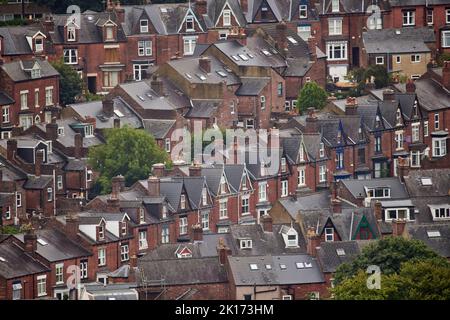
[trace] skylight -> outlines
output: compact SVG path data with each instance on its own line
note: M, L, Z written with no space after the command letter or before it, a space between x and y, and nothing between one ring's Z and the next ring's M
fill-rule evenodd
M238 56L233 55L232 57L235 61L239 61L240 60Z
M246 54L248 55L248 57L252 59L256 57L252 54L250 53Z
M120 118L124 117L124 115L121 111L117 110L114 110L114 114L118 117Z
M145 100L143 96L138 95L137 97L142 101L144 102Z
M441 237L440 231L427 231L427 234L429 238L434 238Z
M225 78L227 77L227 74L225 72L221 71L217 71L217 74L222 77Z
M48 243L42 239L40 238L38 238L37 241L40 245L44 246L48 245Z
M185 74L185 75L188 79L192 79L192 76L188 73Z
M305 261L305 268L312 268L312 263L306 263Z
M305 268L304 263L300 262L298 263L296 263L296 265L297 269L304 269Z
M282 270L286 270L287 268L288 267L284 264L280 264L280 269Z
M196 75L200 80L205 81L208 79L203 75L201 74L196 74Z
M295 45L298 44L298 41L293 38L294 37L288 36L287 38L289 42L290 42Z
M421 178L421 182L423 186L430 186L432 185L432 181L431 178Z
M162 7L161 10L162 13L167 13L168 12L167 9L168 8Z
M250 269L254 271L254 270L258 270L258 268L257 264L250 264Z
M267 270L271 270L272 268L273 267L269 264L266 264L265 267Z
M345 250L340 248L341 249L337 249L336 251L338 256L344 256L346 255Z
M239 54L239 56L243 61L247 61L250 59L244 54Z
M271 53L267 50L263 49L265 50L262 50L262 53L266 56L271 56Z
M2 257L0 257L0 261L2 262L6 262L6 259Z

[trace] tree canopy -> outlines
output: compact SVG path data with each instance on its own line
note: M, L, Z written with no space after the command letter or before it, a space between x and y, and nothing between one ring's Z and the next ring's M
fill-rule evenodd
M322 109L326 106L328 95L326 91L315 82L310 82L305 84L303 88L300 91L297 104L298 109L302 113L306 111L310 108L318 109Z
M335 282L337 284L356 275L360 270L365 271L369 265L376 265L380 267L382 274L387 275L391 275L399 272L401 267L402 263L410 261L417 261L425 259L438 258L437 254L426 246L423 242L416 240L408 240L401 237L391 237L382 239L370 244L362 250L362 253L354 260L350 263L346 263L339 266L335 275Z
M111 179L118 175L123 175L127 186L130 186L139 180L147 178L151 172L153 164L160 163L168 163L168 154L158 146L154 138L143 130L139 130L127 127L122 128L108 129L105 134L106 140L105 144L90 148L89 153L89 163L95 171L100 173L97 183L101 193L104 194L111 192Z
M60 73L60 82L59 87L60 103L65 106L65 105L73 103L77 100L75 99L82 94L82 89L83 83L80 77L76 71L70 66L65 64L62 60L58 60L60 61L52 62L52 66Z

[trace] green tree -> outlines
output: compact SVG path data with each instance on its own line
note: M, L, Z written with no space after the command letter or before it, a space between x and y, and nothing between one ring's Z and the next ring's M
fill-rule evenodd
M83 84L81 79L78 74L71 66L64 64L63 59L58 61L52 62L52 66L60 73L60 82L59 89L60 99L60 103L64 106L75 102L77 97L82 94L82 88Z
M369 289L367 285L368 274L361 270L354 276L346 279L332 290L335 299L340 300L450 300L450 265L445 259L437 258L418 260L403 262L399 273L389 274L391 275L381 274L380 289Z
M299 108L299 112L303 113L310 108L323 109L326 105L328 96L326 91L315 82L310 82L305 84L305 85L300 91L298 99L297 106Z
M167 153L159 147L153 137L143 130L139 130L127 127L122 128L108 129L105 133L106 140L105 144L93 147L89 151L89 163L95 171L100 173L97 183L102 194L110 193L111 189L111 179L119 174L125 176L126 185L129 186L139 180L147 178L151 172L152 165L156 163L167 163L169 162Z
M389 75L386 68L384 66L378 65L371 65L365 70L364 77L363 81L372 77L374 77L374 80L376 88L382 88L387 86L389 82Z
M401 237L387 237L389 238L382 239L370 244L362 250L362 253L354 260L350 263L340 265L337 270L335 276L335 281L337 285L346 279L350 278L356 274L361 270L365 271L369 265L376 265L380 267L382 274L389 275L399 272L402 263L413 260L413 261L434 258L438 258L437 254L426 246L423 242L416 240L408 240Z

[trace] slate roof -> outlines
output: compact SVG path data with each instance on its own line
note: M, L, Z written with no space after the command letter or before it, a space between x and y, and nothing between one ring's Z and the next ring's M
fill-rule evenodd
M29 176L27 180L24 185L25 190L26 189L35 189L39 190L48 187L53 178L52 176L46 176L42 175L38 177L34 176Z
M428 5L435 5L448 4L448 1L446 0L390 0L390 4L392 7L401 6L405 6L424 5L427 1Z
M24 61L20 60L7 63L3 64L1 67L6 74L15 82L25 81L32 80L30 72L24 70L24 65L27 64L33 65L34 63L38 64L41 70L41 78L54 77L59 76L59 74L47 60L33 59L34 60Z
M84 171L86 168L87 163L86 160L78 159L68 159L67 163L64 168L65 171Z
M139 117L135 114L129 105L120 97L113 98L114 108L115 113L113 117L106 117L103 112L103 101L96 101L71 105L69 106L79 115L86 120L87 117L96 118L96 128L98 129L113 128L114 124L114 119L119 119L122 127L126 125L133 128L142 128L142 122Z
M237 96L259 96L263 89L267 86L270 81L270 78L243 78L242 76L241 81L242 83L236 93Z
M151 119L150 119L144 119L143 121L145 130L152 135L156 139L162 139L166 138L168 133L175 124L176 120Z
M316 260L309 256L304 254L302 255L264 256L250 257L229 257L230 269L236 286L250 286L257 285L261 286L268 285L312 284L313 283L323 283L324 279ZM298 268L296 263L311 264L310 268ZM258 270L251 270L250 265L252 264L257 265ZM282 264L286 267L284 269L280 268ZM265 266L270 265L270 270Z
M50 270L41 263L36 260L27 254L17 245L13 243L4 242L0 244L0 256L7 261L0 261L0 275L6 279L10 279L40 273L49 272Z
M176 106L171 103L165 96L161 97L152 89L150 84L146 81L141 81L137 82L125 83L119 85L129 96L132 99L144 110L175 110L179 108L185 106Z
M26 26L0 27L0 34L3 38L3 55L21 55L32 54L32 49L27 39L27 35L30 37L40 31L39 25L28 25Z
M227 4L232 11L240 26L244 27L246 25L246 21L241 9L240 5L238 0L207 0L207 15L203 17L205 21L206 26L209 28L214 28L217 23L223 8Z
M15 102L6 92L0 91L0 106L7 105L15 104L13 103Z
M220 100L192 100L192 107L188 112L186 115L187 118L206 118L208 119L214 116L214 115L220 107L224 101Z
M325 242L321 243L320 248L317 252L317 256L320 264L324 273L334 273L339 265L353 261L356 257L361 251L357 241L338 241L334 242ZM342 249L344 254L339 255L337 250L341 251Z
M390 187L391 191L391 199L404 199L409 197L409 196L405 187L398 178L382 178L380 179L358 180L354 179L350 180L342 180L341 182L349 191L355 198L365 198L366 196L364 187L372 188L375 187Z
M154 260L150 257L146 255L138 260L138 267L144 274L146 281L158 281L165 280L165 285L188 285L199 284L224 283L228 281L227 275L224 267L220 265L217 257L205 258L158 260ZM158 282L157 286L161 286Z
M51 262L55 262L72 259L75 259L83 257L91 256L93 254L91 252L85 249L65 236L65 234L60 231L53 229L41 229L36 231L37 238L43 240L48 244L43 245L38 242L37 247L37 253L48 261ZM24 234L15 235L15 238L19 239L23 244L24 240Z
M436 197L443 197L450 201L450 169L431 169L429 170L411 170L407 176L405 176L405 184L409 194L412 197L419 197L423 198ZM422 178L430 178L432 185L422 185Z
M84 284L84 290L88 293L92 295L94 300L112 300L110 299L119 300L138 300L138 294L134 288L136 288L136 283L123 283L109 284L105 286L100 284Z
M446 223L435 223L431 224L407 224L406 226L408 235L413 239L419 240L423 242L434 251L443 257L450 258L450 224ZM430 237L428 232L434 232L438 231L441 236L434 237Z
M368 54L391 54L431 52L431 51L426 44L435 41L433 29L428 28L403 28L399 29L394 29L372 30L363 33L363 37L364 45Z

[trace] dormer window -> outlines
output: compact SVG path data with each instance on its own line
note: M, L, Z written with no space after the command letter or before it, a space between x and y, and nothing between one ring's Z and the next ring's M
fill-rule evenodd
M67 41L72 42L76 41L76 28L74 27L67 27Z
M222 176L220 184L220 193L222 194L226 193L226 182L224 177Z
M302 19L306 19L308 17L307 10L307 5L299 5L299 18Z
M187 16L186 19L186 31L190 32L195 31L194 22L194 17L192 16Z
M281 158L281 170L282 172L286 172L287 171L286 158L282 157L284 158Z
M58 127L58 131L56 132L58 132L58 136L64 136L64 127Z
M36 53L40 53L44 51L44 41L42 37L39 37L35 39L35 51Z
M98 240L101 241L105 239L105 233L104 226L102 225L100 226L98 226Z
M334 228L325 228L325 241L328 242L333 242L334 240Z
M305 161L304 156L304 149L302 145L299 150L299 158L300 162L304 162Z
M92 137L94 136L94 132L93 125L88 125L84 127L85 138L86 137Z
M339 12L339 0L332 0L332 12Z
M140 224L144 224L145 222L145 212L143 208L139 208L139 222Z
M321 158L325 156L325 152L324 143L320 143L319 146L319 157L321 157Z
M186 199L185 195L181 195L180 203L180 207L182 210L186 209Z
M107 26L106 29L106 40L109 41L114 40L114 28L111 26Z
M396 123L397 125L401 125L402 123L401 113L400 109L397 109L396 116Z
M167 217L167 206L165 205L163 205L162 210L162 219L166 219Z
M416 100L413 107L413 113L415 117L418 117L418 103Z
M148 33L149 31L149 29L148 20L140 20L140 32L143 33Z
M223 26L231 26L231 10L224 10L223 13Z
M33 79L37 79L41 77L41 69L38 67L31 69L31 78Z
M386 187L385 188L381 187L377 188L368 188L366 191L367 196L370 198L390 198L390 189Z
M291 227L283 226L280 231L281 234L285 243L286 248L293 248L298 247L298 233L295 229Z
M250 239L241 239L240 242L240 249L252 249L252 240Z
M126 236L127 234L127 223L128 222L125 221L121 222L121 234L122 236Z
M376 127L379 127L380 125L380 117L378 114L376 117Z

